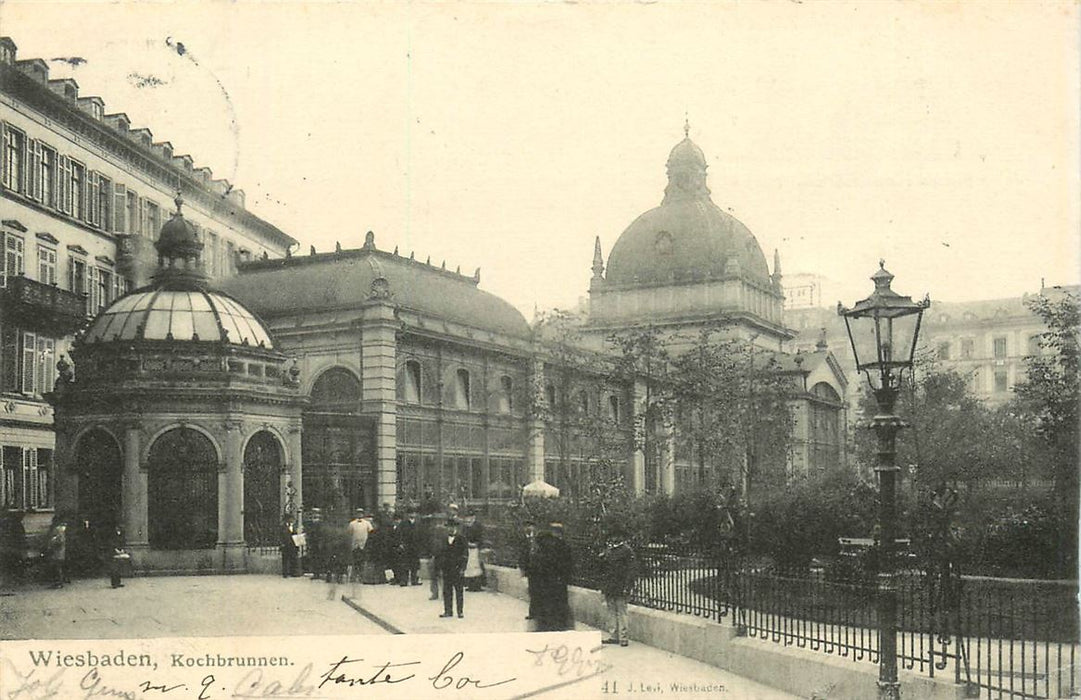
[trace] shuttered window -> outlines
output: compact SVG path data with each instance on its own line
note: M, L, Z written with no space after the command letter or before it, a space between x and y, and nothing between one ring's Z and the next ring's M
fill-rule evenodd
M127 233L127 195L126 186L118 183L113 184L113 215L112 230L117 233Z

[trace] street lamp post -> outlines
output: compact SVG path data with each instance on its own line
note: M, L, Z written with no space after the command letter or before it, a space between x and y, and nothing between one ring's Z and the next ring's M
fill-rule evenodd
M878 576L879 676L879 700L900 700L896 653L897 621L897 594L895 581L897 524L896 507L896 434L905 424L894 412L904 370L911 369L923 312L930 304L929 296L918 302L898 294L889 288L894 276L884 269L884 261L880 261L880 268L871 278L875 286L872 294L849 309L838 303L838 314L844 318L858 371L865 373L876 399L878 411L870 423L878 442L875 470L879 480L879 509L878 518L880 562Z

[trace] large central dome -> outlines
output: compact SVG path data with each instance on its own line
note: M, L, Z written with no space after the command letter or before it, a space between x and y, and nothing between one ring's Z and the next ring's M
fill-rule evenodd
M688 136L672 149L667 162L668 185L661 205L642 214L623 232L610 253L606 277L607 284L614 286L657 286L683 281L712 279L740 275L768 284L770 280L766 259L754 235L739 221L715 205L706 186L706 160L701 150Z

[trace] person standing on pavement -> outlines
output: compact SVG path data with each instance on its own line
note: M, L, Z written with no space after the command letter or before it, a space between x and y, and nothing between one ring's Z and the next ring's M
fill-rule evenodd
M318 580L326 573L326 566L325 562L326 556L325 529L321 508L311 508L308 520L305 526L307 546L307 566L313 574L313 581Z
M130 556L126 551L124 545L124 538L122 530L118 524L113 530L110 537L107 552L109 559L110 582L113 589L123 587L122 578L123 570L130 561Z
M362 578L366 556L366 548L370 535L374 528L371 522L365 516L364 509L358 508L348 526L351 547L348 571L348 577L351 582L357 582Z
M605 597L609 618L611 636L602 642L606 644L619 644L627 647L629 643L627 635L627 611L628 599L636 581L637 560L634 551L621 528L614 528L609 535L607 547L601 556L602 572L601 591Z
M400 523L400 533L399 537L400 555L399 565L400 569L399 576L399 586L414 585L420 585L419 576L419 557L417 519L417 513L415 508L411 508L408 512L405 520Z
M446 524L447 534L440 546L437 556L438 567L443 580L443 595L444 611L441 617L448 618L453 616L453 602L457 603L457 614L459 618L464 617L463 605L464 601L463 576L468 556L468 548L464 537L459 534L459 522L455 519L449 519Z
M464 576L466 589L473 592L482 591L485 571L480 558L480 550L483 539L483 526L477 521L475 509L470 508L466 514L463 533L467 542L468 552L467 564Z
M428 544L430 563L430 600L435 601L440 599L440 573L438 555L447 539L448 532L444 517L440 515L431 515L432 524L429 535Z
M534 620L535 612L535 606L532 579L532 563L536 556L536 530L534 521L526 520L524 524L524 538L519 551L519 568L522 574L526 578L529 607L525 620Z
M51 576L53 580L52 588L57 589L61 588L65 582L69 582L66 569L67 547L67 525L59 515L54 515L48 537L47 550L47 555Z
M280 531L281 574L283 578L295 576L297 572L298 556L299 549L294 538L297 534L294 515L287 513L284 518Z
M405 547L402 515L399 511L395 511L392 520L390 543L390 555L388 566L393 573L391 584L403 586L408 585L407 576L404 567L404 551Z
M569 546L563 538L563 524L554 522L549 525L548 530L537 535L537 549L535 558L531 563L536 631L557 631L573 629L573 620L569 606L568 587L573 577L573 557Z

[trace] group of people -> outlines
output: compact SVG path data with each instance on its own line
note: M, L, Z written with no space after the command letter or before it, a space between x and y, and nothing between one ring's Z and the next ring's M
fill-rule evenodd
M519 556L519 568L527 580L529 607L526 619L533 620L537 631L555 631L573 629L573 622L568 595L568 588L573 576L574 562L571 548L564 539L564 529L561 523L551 522L546 529L538 530L535 521L525 521L523 542ZM601 589L606 601L611 635L602 643L628 646L627 619L628 600L635 584L637 573L637 558L623 528L615 527L608 533L606 547L599 559L602 570Z
M312 508L302 534L292 514L286 515L281 528L280 546L283 577L299 576L303 574L299 551L304 547L306 568L312 572L315 580L325 580L330 583L341 583L347 580L362 583L392 583L403 586L419 584L419 541L416 511L411 509L404 517L400 512L390 512L387 506L373 514L357 508L347 524L336 523L324 517L320 509Z
M420 522L416 508L409 508L404 514L390 510L389 505L373 513L357 508L352 519L343 526L324 518L320 508L311 508L302 534L293 515L286 515L282 525L280 543L283 577L300 576L304 567L311 571L315 579L339 584L347 579L355 583L379 584L390 583L402 586L420 586L420 557L428 557L433 563L428 575L432 582L432 598L438 599L439 581L449 581L451 599L455 585L474 591L483 589L484 571L480 558L483 529L472 509L459 521L457 505L451 504L445 514L427 514ZM459 545L463 554L462 566L452 565ZM461 543L446 536L452 526ZM300 560L301 546L306 556L306 562Z
M52 520L43 552L52 588L58 589L71 582L72 567L80 574L90 574L102 560L108 569L112 588L123 587L122 576L125 563L131 559L125 550L122 530L118 525L100 532L92 528L89 521L81 520L78 527L72 528L67 519L60 515L55 515Z
M301 535L292 516L286 516L282 531L282 576L302 575L297 550L305 543L309 568L316 579L339 584L347 579L355 583L390 583L402 586L420 586L420 558L427 558L430 600L442 602L442 618L464 617L465 591L483 591L486 571L480 555L484 530L472 509L459 518L459 508L451 503L444 512L427 512L419 522L416 509L392 513L387 505L375 514L359 509L345 526L334 526L323 519L318 509L311 510L305 533ZM518 560L521 573L527 578L529 601L527 618L535 631L556 631L574 629L568 591L574 575L574 557L561 523L553 521L542 527L529 520L525 524ZM603 643L627 646L627 605L637 577L637 560L625 530L616 525L609 533L599 563L602 568L601 585L609 615L611 634Z

